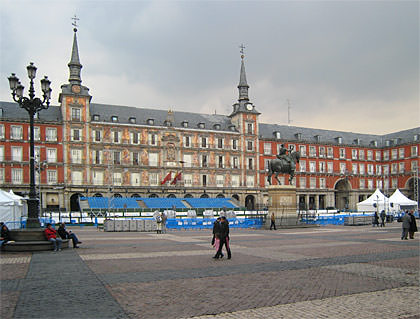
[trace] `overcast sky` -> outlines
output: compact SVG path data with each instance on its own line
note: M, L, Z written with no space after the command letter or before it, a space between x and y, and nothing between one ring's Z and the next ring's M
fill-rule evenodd
M420 126L419 93L419 1L126 1L94 1L0 0L0 61L0 101L11 101L7 77L14 71L24 86L29 87L25 67L32 61L38 67L37 82L46 74L52 82L53 95L52 104L57 105L61 84L68 83L69 73L67 65L70 59L73 36L72 17L76 14L79 19L77 32L83 84L91 89L92 103L114 104L157 109L230 115L233 103L237 102L240 65L239 45L245 44L245 61L250 99L261 113L260 122L267 123L288 124L288 99L290 103L290 125L366 133L383 134Z

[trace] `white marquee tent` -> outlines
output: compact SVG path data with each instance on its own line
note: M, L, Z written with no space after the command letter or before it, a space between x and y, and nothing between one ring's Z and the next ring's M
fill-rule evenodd
M0 221L5 223L9 229L15 229L20 228L21 221L22 217L26 216L27 212L26 203L23 198L11 192L10 193L2 190L0 190Z
M413 209L417 207L417 202L409 199L403 194L401 192L398 188L389 198L389 202L392 207L391 206L391 211L400 211L406 209Z
M374 193L365 200L361 202L357 203L357 211L362 212L373 212L377 211L380 212L384 209L387 213L390 209L389 204L389 198L388 198L378 189L376 189ZM376 204L376 208L374 204Z

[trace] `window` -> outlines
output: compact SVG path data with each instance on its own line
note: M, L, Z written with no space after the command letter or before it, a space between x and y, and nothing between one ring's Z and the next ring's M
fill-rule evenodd
M299 164L299 168L300 172L306 172L306 161L304 160L300 160Z
M216 186L219 187L223 187L224 183L224 175L216 175Z
M270 160L268 159L266 159L264 163L264 170L267 171L268 171L269 167L269 164Z
M361 175L365 174L365 165L363 164L359 164L359 171Z
M158 173L149 173L149 182L150 186L158 186Z
M397 189L398 187L398 179L397 178L393 178L392 181L392 187L393 189Z
M122 174L119 172L114 172L113 175L113 185L117 186L121 186L122 184Z
M183 121L182 124L183 127L186 128L188 127L188 121Z
M114 122L118 122L118 116L111 116L111 121Z
M53 148L47 148L46 152L47 160L48 163L56 163L57 161L57 149Z
M4 168L0 168L0 183L4 183Z
M101 142L101 130L94 130L93 133L93 138L94 142Z
M71 108L71 117L72 121L80 121L81 119L81 109L79 108Z
M50 184L56 184L57 182L57 171L55 170L47 170L47 183Z
M280 139L281 137L281 133L277 131L273 134L275 134L276 139Z
M253 134L253 124L251 123L247 123L247 134Z
M373 180L369 179L367 181L368 185L368 189L373 189Z
M333 173L333 162L328 162L327 165L327 172L331 174Z
M306 177L300 177L299 180L299 187L302 188L306 188Z
M191 147L191 137L189 136L184 136L184 147Z
M384 175L389 175L389 166L387 165L383 165L383 171Z
M387 150L386 152L385 150L383 154L384 160L389 160L389 151Z
M3 162L4 160L4 146L0 145L0 162Z
M121 132L117 131L113 131L112 133L113 137L113 142L116 143L120 143L121 139Z
M139 153L137 152L132 152L132 165L139 165Z
M397 149L393 149L392 148L391 153L392 160L396 160L397 158L397 154L398 150Z
M417 167L417 161L412 161L411 164L411 171L414 172L416 171Z
M240 179L239 175L232 175L231 178L231 186L234 187L239 187L240 185Z
M346 170L346 164L344 163L340 163L340 174L345 174Z
M288 147L290 152L296 151L295 150L296 146L293 144L289 144Z
M375 159L376 161L380 161L381 159L381 151L376 151L375 154Z
M412 158L414 156L418 156L418 150L417 146L412 146L411 149L411 154Z
M50 141L49 142L53 141L57 141L57 129L55 128L47 128L46 131L46 141Z
M95 121L99 121L100 120L100 116L96 114L92 116L92 120Z
M157 144L157 134L153 133L149 133L149 145L156 146Z
M352 166L352 174L355 174L356 175L358 171L358 165L353 163Z
M223 149L224 145L224 139L222 138L218 138L217 141L217 146L219 149Z
M399 159L403 159L405 155L405 149L404 148L400 148L399 151Z
M345 149L344 148L340 148L339 151L339 158L341 159L345 159L346 155Z
M264 143L264 154L267 155L271 155L271 143Z
M239 158L235 156L233 157L232 158L232 167L236 169L240 168L239 167Z
M377 188L382 189L383 187L383 185L382 180L377 180Z
M372 164L368 164L367 166L368 174L370 175L374 175L374 165Z
M207 184L207 175L202 175L202 186L206 186Z
M218 161L218 168L224 168L224 156L219 155L218 157L217 155Z
M192 187L192 175L190 174L185 174L183 175L184 185L186 187Z
M365 154L364 150L359 150L359 160L364 160L365 158Z
M249 170L253 170L254 168L254 164L253 166L254 160L253 158L248 158L248 168Z
M149 153L149 166L158 166L158 153Z
M201 157L201 167L207 167L208 165L207 159L208 159L207 155L206 154L202 154Z
M372 150L368 150L367 153L367 160L372 161L373 159L373 151Z
M358 158L357 149L352 149L352 159L355 160Z
M81 171L73 171L71 172L71 176L72 184L75 185L79 185L83 184L83 176Z
M140 186L140 174L138 173L132 173L131 176L131 186Z
M34 126L34 139L35 141L39 141L40 139L40 127ZM28 140L30 137L30 125L28 128Z
M183 154L183 158L184 164L183 162L183 167L192 167L192 154Z
M376 175L381 175L382 173L382 166L380 165L376 165Z
M93 150L92 155L92 163L95 164L102 164L102 151L98 150Z
M396 174L398 169L398 165L397 163L393 163L391 166L391 174Z
M319 147L319 156L320 158L324 158L326 154L325 153L325 147Z
M254 176L246 176L246 186L249 187L254 187Z
M12 162L13 161L18 162L22 162L22 147L11 147Z
M253 141L247 141L247 150L249 151L253 151Z
M2 124L0 124L0 139L4 139L5 137L5 132L4 125Z
M306 156L306 146L304 145L300 145L299 147L299 151L301 156Z
M309 171L312 173L316 172L316 162L310 161L309 164Z
M131 142L130 140L131 144L139 144L139 133L137 132L131 132Z
M207 138L205 137L201 137L201 147L203 148L207 148L208 146Z
M326 188L326 179L324 178L320 178L319 181L319 188L324 189Z
M11 126L11 133L10 138L14 140L19 140L23 139L23 131L22 126Z
M365 187L365 179L360 179L359 182L359 187L360 189L364 189Z
M101 171L93 171L92 174L92 180L94 185L103 185L103 172Z
M78 149L72 149L71 154L71 162L75 164L81 164L82 162L82 150Z
M326 171L326 167L325 162L319 162L319 172L321 173L325 173Z
M311 177L310 180L310 187L311 189L315 189L316 187L316 179L315 177Z
M136 124L136 118L134 117L130 117L129 119L129 123L134 124Z
M327 150L327 157L329 158L333 158L333 149L332 147L328 147Z
M238 140L234 139L232 141L232 149L234 150L238 150Z
M81 139L81 130L79 129L72 129L71 132L71 140L74 141L80 141Z
M11 172L12 174L12 184L22 184L23 182L23 170L19 168L12 168Z
M119 151L113 151L113 164L116 165L120 165L121 163L121 152Z
M316 151L316 147L314 146L309 146L309 156L311 157L315 157L317 156Z
M400 162L399 165L399 173L404 173L405 169L405 163L404 162Z

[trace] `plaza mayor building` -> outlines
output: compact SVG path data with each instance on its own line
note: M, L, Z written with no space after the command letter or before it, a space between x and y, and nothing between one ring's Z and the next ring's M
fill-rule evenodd
M275 158L281 146L299 151L301 156L293 182L297 190L299 209L355 209L357 202L366 199L377 187L388 196L398 188L411 199L419 200L418 178L420 135L420 127L383 135L375 135L261 123L258 119L265 106L256 107L250 98L243 55L242 54L238 88L239 96L229 115L202 114L124 106L93 103L88 87L82 84L77 35L75 28L69 68L69 81L61 86L58 104L38 113L35 119L36 188L41 194L42 210L79 210L79 196L118 197L234 198L240 206L251 210L264 208L268 205L267 186L267 162ZM0 101L0 184L2 189L26 196L29 191L29 115L14 102ZM284 174L278 177L283 185L290 183Z

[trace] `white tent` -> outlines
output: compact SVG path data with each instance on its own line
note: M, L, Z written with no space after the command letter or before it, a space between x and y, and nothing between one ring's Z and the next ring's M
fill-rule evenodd
M0 190L0 221L5 223L9 229L15 229L20 228L21 220L24 215L26 211L24 203L23 198L13 193L13 194Z
M389 210L389 199L378 189L376 189L376 191L364 201L357 203L357 210L360 212L373 212L377 211L380 212L384 209L387 213Z
M391 210L394 211L400 211L404 209L412 209L416 207L417 207L417 202L409 199L405 195L401 193L399 189L398 189L390 196L389 200L391 207L392 205Z

